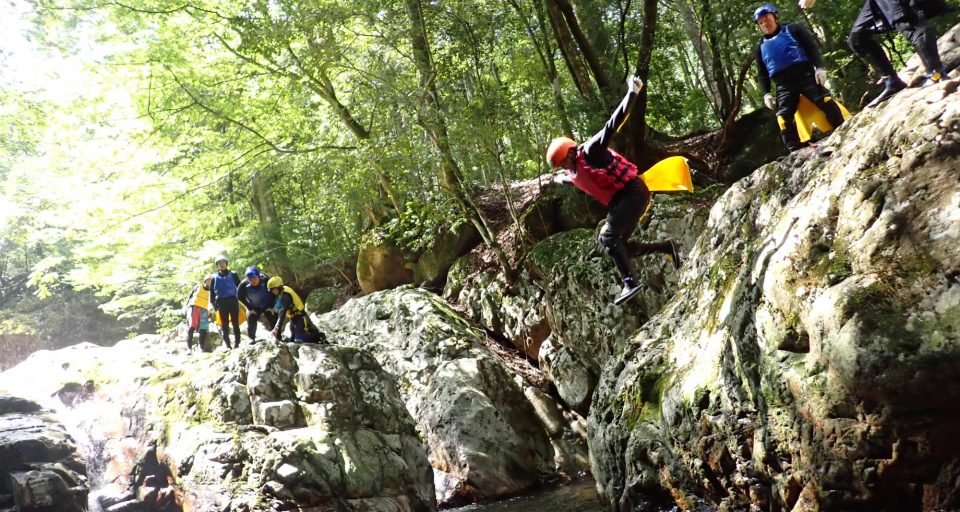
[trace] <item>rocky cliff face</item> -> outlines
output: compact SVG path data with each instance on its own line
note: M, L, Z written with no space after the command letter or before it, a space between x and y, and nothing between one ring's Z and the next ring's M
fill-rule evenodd
M627 347L604 365L589 417L593 470L610 510L651 510L656 504L675 503L688 510L702 505L727 510L957 510L960 506L960 446L955 440L960 424L955 405L960 397L960 188L960 103L956 80L926 89L909 91L878 110L861 112L820 147L763 167L731 188L716 204L682 274L679 292L632 337Z
M573 229L555 234L534 245L525 259L517 282L508 286L500 274L489 272L469 272L471 258L463 258L452 271L445 294L465 308L466 314L490 330L500 334L538 364L565 403L582 414L586 414L601 369L606 360L620 351L632 333L657 311L677 290L678 275L669 258L658 254L633 259L638 277L647 286L639 296L622 307L613 305L612 300L620 290L620 278L609 257L600 251L594 229ZM651 214L644 219L634 238L651 241L673 238L683 254L693 246L706 221L708 209L722 190L718 187L691 195L655 196Z
M372 354L396 382L411 417L416 419L417 429L426 444L427 455L434 470L439 500L444 503L508 496L523 491L559 470L571 473L586 468L587 459L581 429L577 432L575 419L567 417L553 399L518 376L512 375L504 361L486 346L483 332L469 324L437 296L421 290L400 288L352 300L341 308L321 317L319 324L335 343L358 348Z

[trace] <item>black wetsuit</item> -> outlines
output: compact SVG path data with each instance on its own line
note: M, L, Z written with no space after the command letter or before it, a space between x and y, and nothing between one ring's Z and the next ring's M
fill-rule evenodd
M278 334L283 332L284 324L287 318L287 313L290 312L290 325L292 341L299 343L322 343L326 341L326 338L312 322L304 310L296 310L292 296L288 293L282 292L277 299L278 318L275 329Z
M926 20L922 13L911 7L910 2L899 0L866 0L863 5L849 35L848 42L852 50L885 77L891 77L897 74L881 46L872 38L873 34L886 32L894 29L900 32L911 42L927 71L936 71L944 69L938 50L936 33Z
M599 235L598 242L612 258L623 279L635 277L630 257L656 252L671 254L670 241L653 243L627 242L637 227L640 219L650 202L651 194L642 180L638 177L629 181L613 195L609 203L606 221ZM634 93L628 92L600 131L577 148L583 153L586 163L597 169L607 168L614 158L609 149L609 145L618 128L625 121Z

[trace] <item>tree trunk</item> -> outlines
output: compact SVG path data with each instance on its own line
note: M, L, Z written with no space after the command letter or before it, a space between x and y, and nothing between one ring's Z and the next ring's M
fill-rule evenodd
M436 75L432 65L420 0L404 0L411 24L410 33L413 57L421 90L422 102L418 119L440 157L440 182L442 187L459 205L468 219L476 228L487 246L496 255L504 270L505 275L509 281L513 280L514 274L511 263L499 244L495 235L472 200L463 182L458 165L449 146L446 123L441 111L436 85Z
M647 87L643 87L629 113L629 118L624 127L629 145L625 150L625 156L638 166L641 172L654 164L660 157L662 153L654 150L648 143L646 136L647 128L645 118L647 107ZM635 74L645 82L649 79L650 64L656 32L658 9L657 0L644 0L644 22L636 64Z
M589 77L589 73L581 61L577 46L560 9L554 0L545 0L547 7L547 12L558 46L573 80L581 96L587 103L599 106L600 102L594 90L592 82Z
M559 82L559 78L554 57L554 53L547 30L547 24L542 1L534 0L533 4L540 33L539 39L528 21L529 16L524 11L517 0L506 0L517 12L533 45L537 52L545 71L546 77L551 87L555 103L563 132L568 135L573 136L573 128L568 117Z
M282 234L281 224L269 188L268 180L259 173L255 173L251 179L252 196L251 203L258 216L260 229L268 258L272 263L270 270L275 274L280 275L292 280L294 275L293 269L289 259L284 238Z
M728 79L724 72L719 53L717 38L713 35L707 23L697 16L692 5L689 0L680 0L675 4L683 21L684 30L691 42L700 63L703 76L703 82L701 86L711 103L716 118L723 123L729 114L732 104ZM710 5L704 1L704 17L709 17ZM705 38L705 33L711 34Z
M581 27L572 5L568 0L547 0L557 5L565 21L585 60L593 75L595 82L601 93L602 104L609 108L615 106L617 101L615 90L599 56L595 50L594 46L589 40Z

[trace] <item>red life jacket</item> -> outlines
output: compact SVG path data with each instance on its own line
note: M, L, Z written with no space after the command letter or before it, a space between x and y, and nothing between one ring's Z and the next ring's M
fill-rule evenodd
M607 206L614 194L622 188L628 182L636 178L638 174L638 170L636 166L614 150L608 149L613 159L606 167L596 168L586 163L585 152L579 150L576 157L576 173L572 178L572 183L578 188L599 201L602 205Z

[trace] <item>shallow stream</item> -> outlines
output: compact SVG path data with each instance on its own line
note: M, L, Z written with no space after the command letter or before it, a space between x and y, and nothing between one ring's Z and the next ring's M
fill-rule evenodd
M569 484L540 491L531 495L513 498L500 502L481 504L476 504L454 509L448 509L452 512L599 512L603 510L598 500L593 480L588 478Z

